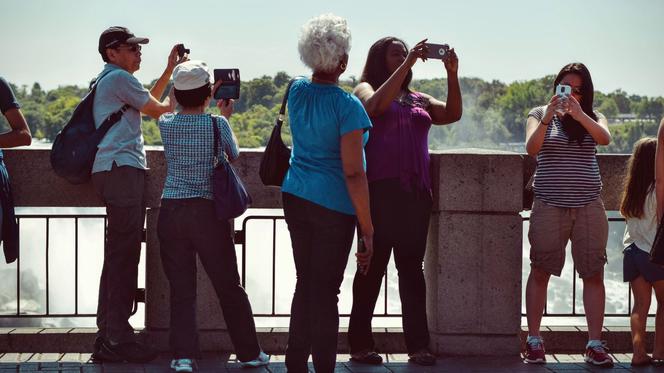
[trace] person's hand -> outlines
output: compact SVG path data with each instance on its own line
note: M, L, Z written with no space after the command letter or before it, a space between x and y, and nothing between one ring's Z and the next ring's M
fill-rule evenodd
M167 67L166 69L171 72L172 72L177 65L184 62L189 61L188 54L185 53L181 58L178 54L178 48L177 48L179 44L175 44L177 45L174 45L169 55L167 63Z
M453 47L451 49L447 51L447 52L442 60L443 63L448 74L456 74L458 70L458 57Z
M233 112L233 108L234 100L232 99L222 99L217 101L216 105L219 109L221 115L223 116L228 120L231 116Z
M553 95L551 98L544 111L543 118L542 116L541 122L546 124L550 124L553 117L556 112L556 110L560 109L559 106L561 104L562 100L558 95Z
M356 257L358 268L361 274L366 275L368 272L373 254L373 234L368 235L363 235L358 241Z
M422 59L422 61L426 61L427 49L425 44L428 39L424 39L416 44L408 53L405 62L410 68L414 65L418 58Z
M580 104L576 98L572 95L571 95L565 100L566 102L566 113L570 115L573 118L578 121L581 119L584 114L583 110L580 105Z

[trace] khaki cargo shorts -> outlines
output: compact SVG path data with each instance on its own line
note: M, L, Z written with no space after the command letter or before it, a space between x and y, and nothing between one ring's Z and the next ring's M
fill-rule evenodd
M577 271L581 278L591 277L601 271L607 261L606 248L608 237L608 221L602 200L599 198L585 206L578 208L562 208L549 205L536 198L534 202L530 218L530 225L528 236L531 247L530 258L532 266L556 276L560 276L565 262L565 249L567 242L571 239L573 260Z

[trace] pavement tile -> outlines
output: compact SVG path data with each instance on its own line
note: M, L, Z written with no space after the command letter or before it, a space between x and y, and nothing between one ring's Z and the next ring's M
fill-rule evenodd
M584 356L581 354L555 354L553 356L556 361L563 363L584 363L585 365Z
M387 358L385 361L389 363L390 362L407 362L408 360L408 354L404 354L387 354Z
M84 364L86 365L82 365L81 370L82 373L103 373L103 368L101 364Z
M391 371L383 365L373 365L363 364L355 362L348 362L344 364L350 372L357 373L388 373Z
M548 363L544 366L548 369L555 372L584 371L588 371L585 366L585 363L581 364L582 363L574 363L569 362L565 363Z
M103 373L143 373L145 372L144 368L142 364L134 364L112 363L103 363Z

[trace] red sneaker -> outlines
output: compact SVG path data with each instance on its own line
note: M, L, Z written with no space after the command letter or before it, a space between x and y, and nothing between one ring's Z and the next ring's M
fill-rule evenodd
M526 350L524 354L524 362L532 364L542 364L546 363L545 351L543 341L541 338L531 338L526 344Z
M604 340L601 344L597 344L587 347L586 350L584 359L586 363L592 364L596 366L609 367L613 367L613 360L609 354Z

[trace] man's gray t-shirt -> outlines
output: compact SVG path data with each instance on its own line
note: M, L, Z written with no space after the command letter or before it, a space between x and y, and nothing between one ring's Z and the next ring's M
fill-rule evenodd
M96 90L93 107L93 113L96 127L98 128L108 116L119 110L126 104L130 106L118 122L113 125L99 144L92 172L93 173L111 170L114 162L119 166L129 166L141 169L147 169L146 156L144 148L144 141L141 129L141 115L139 110L149 101L150 94L133 75L116 65L107 63L99 76L106 74L98 83Z

